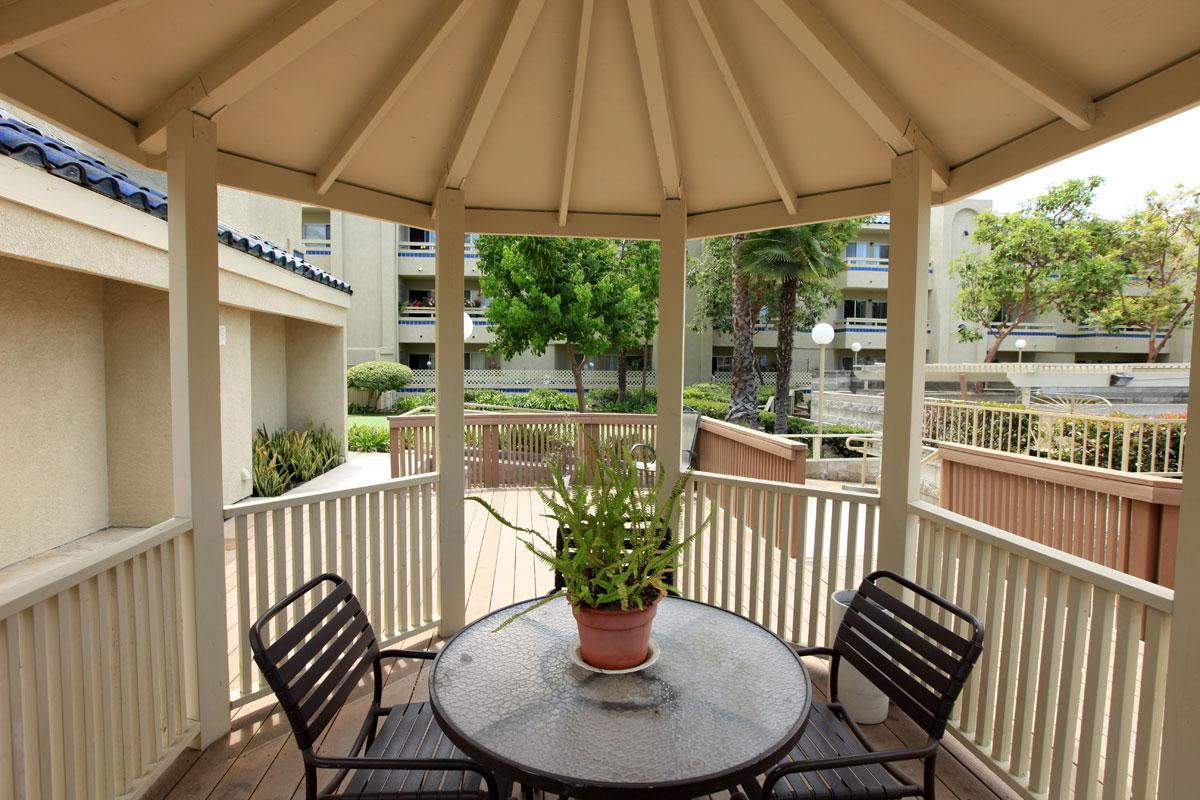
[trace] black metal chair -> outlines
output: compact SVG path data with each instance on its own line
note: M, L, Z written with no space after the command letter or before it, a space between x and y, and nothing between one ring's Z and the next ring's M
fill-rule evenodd
M307 800L342 797L400 800L473 800L510 798L512 788L466 757L444 737L427 703L382 706L383 677L382 662L389 658L434 659L432 651L378 650L377 638L360 604L343 577L325 573L309 581L272 606L252 627L249 636L254 659L285 711L304 762ZM373 673L373 700L347 756L329 756L317 753L318 742L355 688L369 673ZM307 612L299 615L294 624L269 641L267 631L273 621L305 596L311 597ZM318 789L318 770L336 771L323 788ZM323 587L328 591L322 598L318 589Z
M761 797L782 799L819 798L838 800L915 797L934 798L936 756L951 710L983 648L984 627L974 616L924 588L890 571L875 571L863 580L838 630L833 647L799 648L798 655L831 656L830 703L813 702L805 734L786 760L766 774ZM874 750L857 724L849 716L838 700L838 672L842 660L855 667L926 733L929 739L920 746L884 751ZM969 635L959 634L878 585L882 578L933 604L964 622ZM894 766L898 762L919 760L924 762L923 782L913 783Z

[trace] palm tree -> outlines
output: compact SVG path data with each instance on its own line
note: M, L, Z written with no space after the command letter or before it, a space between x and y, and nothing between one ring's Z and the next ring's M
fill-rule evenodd
M856 235L862 224L861 220L842 220L759 232L748 234L740 248L741 260L746 267L779 280L777 336L775 414L774 433L786 435L788 418L791 412L790 384L798 291L804 283L823 290L815 293L806 291L805 296L837 297L831 290L830 280L845 268L843 253L846 243ZM806 308L806 318L813 318L825 309Z
M758 419L753 341L754 312L750 296L749 277L741 263L740 251L745 235L735 234L730 237L731 254L732 302L732 335L733 345L731 387L731 400L727 416L727 421L757 429Z

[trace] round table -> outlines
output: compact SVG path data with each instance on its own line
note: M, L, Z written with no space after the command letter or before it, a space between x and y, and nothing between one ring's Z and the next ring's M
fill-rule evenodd
M575 797L692 797L746 783L781 759L800 737L810 709L811 685L807 671L791 648L768 630L738 615L694 601L665 597L660 603L651 636L662 652L656 664L638 673L620 675L598 674L575 665L568 656L578 632L566 598L557 598L494 633L497 625L537 600L526 601L495 612L460 631L437 656L428 681L433 712L449 739L483 766L525 785Z

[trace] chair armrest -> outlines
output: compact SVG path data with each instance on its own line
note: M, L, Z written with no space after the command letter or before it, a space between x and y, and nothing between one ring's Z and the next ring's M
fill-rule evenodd
M840 658L840 653L833 648L817 646L816 647L798 648L795 651L798 656L829 656L835 658Z
M874 751L856 755L790 762L776 766L765 776L763 786L763 797L769 797L779 779L789 774L817 771L902 761L925 759L936 754L938 747L937 740L930 740L925 746L883 751Z
M398 649L387 649L379 652L377 659L380 660L391 658L407 658L427 660L431 660L435 658L438 653L431 651L412 650Z
M394 758L362 757L341 757L321 756L313 754L309 762L318 769L390 769L468 771L486 774L482 767L478 763L462 758Z

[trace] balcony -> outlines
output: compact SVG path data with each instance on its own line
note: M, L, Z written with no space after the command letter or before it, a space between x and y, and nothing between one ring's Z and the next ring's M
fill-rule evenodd
M436 243L421 241L403 241L398 243L397 252L397 274L404 277L433 277L436 254ZM479 277L478 263L479 255L472 240L468 240L464 248L464 274L469 277Z
M888 259L873 257L854 257L846 259L847 269L834 278L835 285L842 289L886 289L888 282Z
M848 317L837 321L834 325L835 335L831 346L838 349L849 349L854 342L859 342L864 350L881 350L886 347L887 319L856 317Z
M1021 324L1004 339L1000 346L1000 352L1015 353L1020 349L1016 347L1016 342L1023 339L1025 343L1024 352L1061 352L1063 349L1059 342L1060 335L1054 323L1046 322L1030 322ZM990 346L991 340L995 339L995 334L989 330L987 337Z
M436 308L413 308L409 307L399 314L397 340L401 344L434 344L435 338ZM490 329L490 324L485 318L483 308L464 308L455 312L460 316L465 313L471 318L474 326L468 344L487 344L495 341L495 335Z
M1149 334L1142 328L1122 328L1112 331L1108 331L1092 327L1080 326L1075 333L1060 334L1059 339L1075 353L1118 354L1144 355L1148 352ZM1174 340L1169 340L1159 353L1169 354Z
M299 250L303 253L305 259L314 265L329 272L332 252L332 242L328 239L302 239Z

